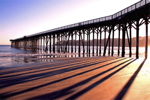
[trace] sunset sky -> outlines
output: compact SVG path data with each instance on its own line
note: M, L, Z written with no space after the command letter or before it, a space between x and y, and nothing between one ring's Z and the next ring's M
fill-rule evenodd
M139 1L140 0L129 0L131 1L125 0L0 0L0 45L9 44L10 44L9 40L21 37L32 34L51 29L66 25L67 25L92 19L106 16L111 15L135 3Z

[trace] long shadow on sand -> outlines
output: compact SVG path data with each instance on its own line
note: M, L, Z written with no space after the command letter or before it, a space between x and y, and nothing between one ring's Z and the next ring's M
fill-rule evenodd
M47 68L48 66L49 65L54 66L58 64L67 63L69 61L71 64L71 62L75 62L76 60L76 63L79 59L76 58L76 59L71 60L73 59L70 60L68 58L66 62L66 60L58 60L57 63L53 63L49 62L51 63L47 62L46 64L44 63L39 64L38 66L36 65L31 65L27 67L22 66L22 67L18 69L19 68L10 68L4 69L2 70L6 70L6 71L1 72L0 71L0 75L9 74L15 73L18 72L22 72L30 70L40 69L42 67L43 68ZM11 70L9 71L7 71L7 70Z
M114 100L122 100L128 90L133 82L140 71L146 60L145 58L143 61L137 69L129 80L119 93L115 98Z
M114 66L113 66L106 70L88 78L80 81L80 82L77 83L62 89L48 93L43 95L39 95L31 98L28 98L28 100L36 100L54 99L58 99L64 96L66 96L74 92L75 92L76 88L77 88L84 85L89 83L91 81L100 76L113 70L115 70L109 74L101 79L95 82L89 86L81 90L67 98L66 100L72 100L76 99L81 96L95 87L99 85L117 73L123 69L136 60L131 58L127 60L126 61L124 57L123 59L119 59L105 64L104 65L100 65L95 68L93 68L89 70L83 71L79 73L71 75L71 76L64 77L64 78L53 81L40 85L22 90L17 92L13 91L10 91L0 94L0 99L5 99L22 94L38 89L44 87L54 84L59 83L65 80L67 80L71 78L76 77L80 75L82 75L89 72L102 68L112 64L120 61L121 62ZM9 83L7 83L3 84L4 88L5 87L16 85L22 83L29 82L27 81L32 81L43 78L48 77L55 75L62 74L71 71L75 70L80 69L105 62L108 62L106 61L101 61L103 62L98 62L91 64L83 64L79 66L71 67L71 68L67 70L67 69L58 70L50 74L52 72L46 73L38 74L34 76L29 76L25 78L29 80L24 80L21 76L19 79L20 81ZM119 100L123 99L123 98L133 82L137 76L142 67L145 62L145 60L144 60L137 69L132 76L128 81L127 83L118 94L115 99L115 100ZM28 79L32 78L31 79L31 80ZM11 82L13 80L12 78ZM2 84L0 85L2 86ZM57 72L58 71L60 72Z
M111 64L115 63L119 61L121 61L126 58L122 58L124 59L121 59L114 61L110 63L105 64L105 65L94 68L95 69L88 70L84 72L79 73L71 76L67 77L54 81L53 81L49 83L44 84L39 86L33 87L22 91L9 93L4 93L0 95L3 95L3 98L6 98L20 94L30 91L35 90L37 89L51 84L56 84L54 83L60 82L67 79L78 76L79 75L81 75L94 70L104 67ZM63 91L67 91L65 90L69 91L71 89L69 88L74 88L83 84L87 84L85 83L93 79L94 78L95 78L113 69L117 67L116 65L115 67L113 67L95 76L80 83L73 85L73 86L63 90L58 91L60 92ZM28 81L24 81L22 78L18 80L22 80L20 81L9 83L5 83L3 86L3 88L8 86L16 85L24 82L26 82ZM67 71L71 71L74 70L81 68L89 67L98 63L93 63L95 64L92 64L84 66L84 65L79 67L75 66L77 67ZM46 72L46 76L40 77L41 78L48 77L52 75L48 74L48 76ZM64 73L66 72L66 71L65 69L63 72ZM106 62L108 61L104 61L102 62ZM124 62L120 64L126 63ZM100 64L99 61L98 64ZM61 74L62 72L60 73L58 74ZM128 60L129 61L132 59ZM32 79L31 81L33 81Z
M77 70L82 68L89 67L93 65L98 64L106 61L103 61L101 62L88 63L84 64L78 65L71 67L57 70L45 72L44 73L36 74L29 75L18 77L14 78L16 77L12 78L10 78L1 80L0 87L1 89L6 87L22 83L32 81L39 79L48 77L64 73L71 71Z
M69 94L73 92L74 92L75 88L76 88L85 84L86 84L96 78L103 74L108 72L111 71L111 70L116 68L125 63L128 63L126 64L122 67L113 72L105 77L98 81L86 88L82 90L68 98L66 99L69 100L75 99L77 98L93 88L100 84L109 78L113 75L115 74L124 68L131 63L135 61L136 60L130 59L128 60L123 62L118 64L118 65L115 66L107 70L100 73L97 73L99 74L93 76L78 83L63 89L50 93L43 95L42 95L35 97L29 99L29 100L38 99L57 99L61 97Z
M3 79L0 84L0 87L1 89L6 87L22 83L32 81L39 79L40 79L56 75L64 73L71 71L77 70L82 68L89 67L93 65L98 64L105 62L107 61L103 61L101 62L87 63L85 63L79 66L80 65L76 65L73 67L66 68L52 71L50 71L43 73L37 74L29 75L18 77L14 78L16 77L12 78L11 77L9 78ZM120 59L114 62L111 63L114 63L121 60L126 59L124 58L122 59ZM16 76L18 76L17 74Z
M33 73L45 71L55 69L62 68L68 66L72 66L74 63L75 65L79 64L84 63L80 61L76 60L70 61L71 60L68 61L68 59L66 63L66 60L65 62L51 63L43 64L36 67L35 68L36 64L35 66L31 66L31 68L27 68L19 70L14 70L10 72L10 71L0 74L2 75L6 75L4 76L0 76L0 78L7 78L12 77L10 78L22 75L27 75L31 73ZM94 61L86 60L88 61L83 61L88 63L85 64L91 63L90 64L94 63L92 62ZM18 72L24 72L20 74L10 75L9 74L17 73ZM102 63L106 61L97 61L99 62L95 61L94 62L95 63ZM112 58L108 60L113 60L113 58ZM67 62L68 62L70 63L68 65ZM29 70L31 72L28 72ZM27 72L25 72L26 70ZM58 66L59 65L61 66Z

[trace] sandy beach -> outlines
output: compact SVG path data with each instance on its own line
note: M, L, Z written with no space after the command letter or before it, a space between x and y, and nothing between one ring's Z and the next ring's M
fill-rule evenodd
M0 91L0 99L11 100L69 100L74 100L72 99L81 100L118 100L122 99L127 100L150 100L150 91L149 87L150 83L150 71L149 64L148 60L140 59L137 60L132 58L128 58L108 57L74 58L67 58L51 58L52 62L43 63L39 63L21 67L14 67L0 70L0 81L1 79L0 86L1 90Z

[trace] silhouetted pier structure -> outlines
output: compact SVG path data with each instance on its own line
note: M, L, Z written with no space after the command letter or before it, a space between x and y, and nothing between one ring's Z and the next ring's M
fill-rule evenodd
M111 55L109 56L114 56L114 38L118 37L117 38L118 50L117 55L123 57L125 56L125 53L126 39L128 44L129 50L129 57L132 57L132 35L136 33L136 58L139 58L139 35L141 34L145 34L145 58L147 58L148 54L148 26L150 22L150 0L142 0L138 2L114 14L109 16L94 19L65 26L38 33L27 36L26 36L12 40L10 40L11 42L12 47L19 48L21 48L27 50L29 49L34 51L41 50L49 51L51 53L58 53L62 52L73 53L78 53L80 58L81 54L85 55L90 56L90 54L98 56L106 56L106 54ZM145 28L142 33L139 31L141 26L143 26L143 24ZM91 46L93 46L93 49L90 49ZM96 46L96 52L94 46Z

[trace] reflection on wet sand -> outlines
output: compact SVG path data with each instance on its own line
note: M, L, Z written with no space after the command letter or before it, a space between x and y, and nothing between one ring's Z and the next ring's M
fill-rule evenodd
M53 58L59 58L74 57L78 57L78 55L74 53L70 54L72 53L61 53L57 54L13 54L9 55L11 54L5 55L0 55L0 65L1 63L0 69L4 68L13 67L26 66L26 65L39 63L52 62L54 61Z

